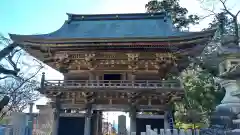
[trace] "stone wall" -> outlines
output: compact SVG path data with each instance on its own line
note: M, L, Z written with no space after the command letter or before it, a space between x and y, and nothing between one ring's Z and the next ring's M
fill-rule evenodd
M34 135L51 135L53 122L53 110L50 105L37 105L38 110L39 108L39 113L37 117L36 118L36 125L33 132Z

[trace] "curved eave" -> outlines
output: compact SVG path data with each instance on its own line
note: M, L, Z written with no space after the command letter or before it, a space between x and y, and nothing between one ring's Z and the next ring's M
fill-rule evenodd
M184 32L186 33L180 36L176 36L156 37L128 37L114 38L110 37L102 38L57 38L59 37L53 38L42 38L45 36L39 35L23 35L9 34L11 39L16 42L19 43L27 43L32 44L30 43L41 44L54 44L73 43L82 43L101 42L131 42L152 41L165 42L163 41L171 42L185 40L190 40L194 38L207 37L213 37L214 33L215 33L216 29L213 29L211 30L199 32Z
M219 49L219 56L222 57L240 57L240 47L238 46L231 46L233 47L229 46L220 46Z
M239 91L234 91L231 93L233 96L237 96L240 97L240 91L238 90Z

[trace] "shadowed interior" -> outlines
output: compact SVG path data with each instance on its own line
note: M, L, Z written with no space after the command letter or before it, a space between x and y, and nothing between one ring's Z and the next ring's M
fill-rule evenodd
M157 128L159 131L159 129L163 129L164 127L164 119L151 119L141 118L137 118L136 121L136 127L137 131L136 135L140 135L142 131L143 132L146 132L146 125L151 125L151 127L152 129Z
M85 118L83 117L60 117L59 122L58 135L83 135L84 133Z

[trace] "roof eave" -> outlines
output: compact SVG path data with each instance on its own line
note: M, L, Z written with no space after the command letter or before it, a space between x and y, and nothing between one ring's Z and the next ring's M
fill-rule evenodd
M110 38L112 37L106 38L50 38L44 38L36 36L28 35L23 35L9 34L10 37L13 41L23 43L21 42L38 43L64 43L69 42L67 43L74 42L80 42L78 43L85 42L124 42L129 41L127 42L146 41L167 41L171 42L172 41L188 39L191 40L192 38L201 37L212 37L214 34L216 30L217 29L213 29L211 30L199 32L189 32L189 34L184 35L180 36L176 36L160 37L130 37L124 38L126 37L116 38Z

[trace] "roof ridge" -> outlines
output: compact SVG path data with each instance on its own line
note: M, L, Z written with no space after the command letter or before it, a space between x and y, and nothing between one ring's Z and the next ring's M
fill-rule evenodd
M170 16L165 12L158 12L156 13L122 13L116 14L118 13L110 14L75 14L67 13L68 17L68 21L72 21L83 20L81 21L88 20L118 20L141 19L162 19L167 18Z

